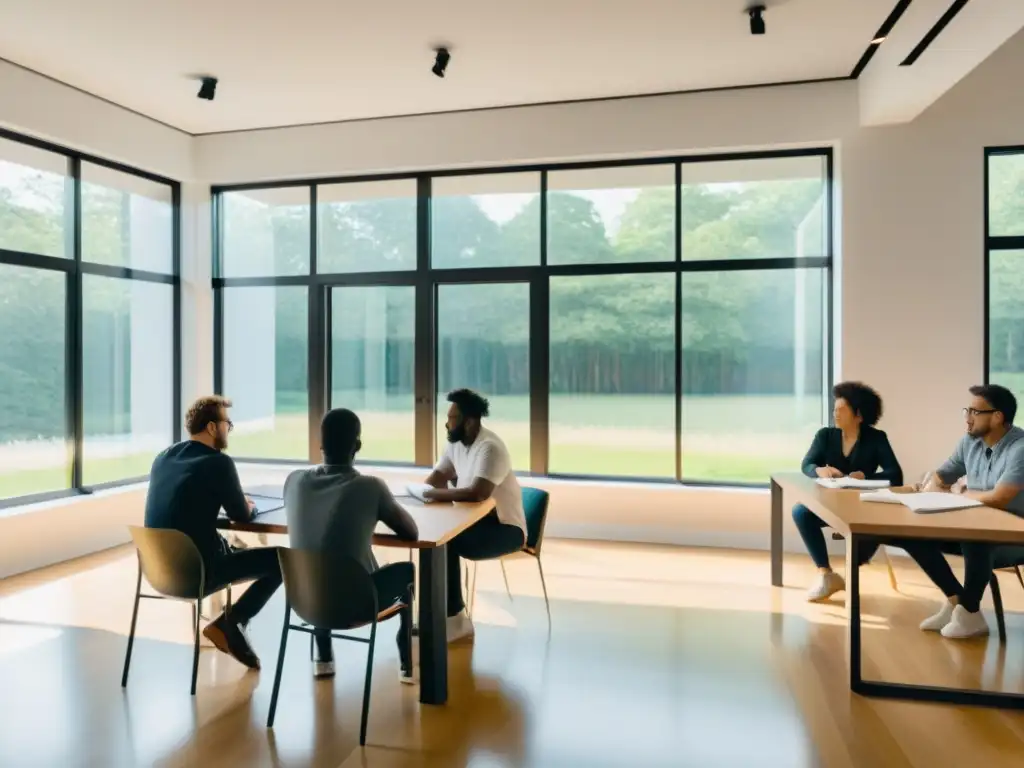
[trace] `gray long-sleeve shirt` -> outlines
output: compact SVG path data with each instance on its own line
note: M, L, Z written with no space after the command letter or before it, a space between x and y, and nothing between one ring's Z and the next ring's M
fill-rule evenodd
M416 523L406 510L397 502L387 486L381 479L362 475L350 466L321 465L308 470L298 470L290 474L284 486L290 545L297 549L345 554L353 558L370 572L379 568L371 550L372 537L378 521L383 522L401 538L415 540L419 534Z

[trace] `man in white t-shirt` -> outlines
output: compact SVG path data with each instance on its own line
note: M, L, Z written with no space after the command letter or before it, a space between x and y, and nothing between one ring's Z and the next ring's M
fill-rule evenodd
M473 391L462 389L448 393L449 408L446 423L448 446L426 482L431 488L423 493L426 499L445 502L477 502L492 498L496 509L448 543L447 637L449 642L473 636L473 626L466 612L462 593L460 556L470 560L490 559L522 550L526 539L526 526L521 489L512 470L508 450L500 438L482 425L482 419L490 414L488 401Z

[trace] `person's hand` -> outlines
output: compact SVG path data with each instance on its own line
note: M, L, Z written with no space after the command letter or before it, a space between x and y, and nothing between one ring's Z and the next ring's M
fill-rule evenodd
M966 476L960 478L951 486L950 491L955 494L962 495L967 491L967 480Z
M864 480L865 478L865 473L858 471L850 473L849 477L853 479Z
M256 509L256 505L252 498L246 495L245 500L248 507L250 514Z
M842 472L835 468L828 466L818 467L816 471L817 476L823 478L839 478L843 476Z

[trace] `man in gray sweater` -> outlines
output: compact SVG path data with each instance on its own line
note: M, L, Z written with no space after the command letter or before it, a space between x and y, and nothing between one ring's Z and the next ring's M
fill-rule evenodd
M401 611L398 639L402 683L414 683L411 647L413 588L416 576L412 562L401 562L379 567L371 549L372 537L378 521L383 522L402 539L415 540L418 536L417 525L408 512L396 501L388 487L381 479L360 474L353 466L355 456L361 448L361 423L355 413L345 409L334 409L325 414L321 424L321 446L324 464L310 469L294 471L287 479L284 488L290 544L293 548L348 556L360 563L371 575L378 592L378 605L381 610L401 599L407 607ZM317 657L314 663L314 674L317 678L334 676L332 641L329 632L316 633Z

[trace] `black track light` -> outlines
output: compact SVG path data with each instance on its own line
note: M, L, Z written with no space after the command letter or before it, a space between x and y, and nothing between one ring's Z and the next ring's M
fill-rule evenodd
M747 12L749 16L750 24L750 31L752 35L764 35L766 32L766 26L763 15L766 9L765 5L758 5L748 8Z
M201 77L201 85L197 95L198 98L213 101L215 96L215 93L218 82L217 78L213 77Z
M436 50L435 62L431 70L433 74L440 78L443 78L451 57L448 49L444 47L441 47Z

